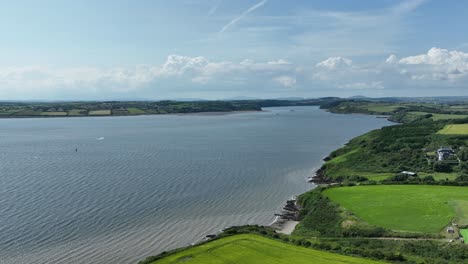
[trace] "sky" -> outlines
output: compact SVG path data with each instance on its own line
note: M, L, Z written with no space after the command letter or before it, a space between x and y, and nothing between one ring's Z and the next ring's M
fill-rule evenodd
M171 0L74 0L12 1L0 0L0 100L148 100L193 98L206 99L224 99L240 97L268 98L337 96L344 97L359 95L373 97L396 96L468 96L468 2L455 0L362 0L358 1L316 0Z

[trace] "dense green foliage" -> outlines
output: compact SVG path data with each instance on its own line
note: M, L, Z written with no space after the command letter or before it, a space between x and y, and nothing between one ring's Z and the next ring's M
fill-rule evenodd
M330 178L341 180L348 179L354 176L363 176L373 180L373 172L377 176L381 173L396 173L407 170L429 172L433 172L433 165L429 164L422 150L431 144L433 134L439 130L443 125L430 121L426 121L400 125L391 126L376 130L368 133L352 140L344 147L333 152L328 156L331 160L324 164L324 175Z
M311 236L341 236L342 234L341 224L342 218L340 215L339 209L337 205L331 202L321 194L321 190L317 189L306 193L300 196L298 201L302 208L300 212L301 221L295 230L296 234Z

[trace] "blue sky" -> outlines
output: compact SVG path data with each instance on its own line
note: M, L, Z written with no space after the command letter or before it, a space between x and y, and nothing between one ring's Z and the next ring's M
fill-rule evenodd
M341 1L223 0L124 1L120 0L104 1L6 1L0 0L0 99L142 99L201 98L216 99L243 96L267 98L298 96L308 97L365 95L376 96L467 95L468 67L468 35L465 28L468 23L468 4L464 1L410 0L398 1L380 0Z

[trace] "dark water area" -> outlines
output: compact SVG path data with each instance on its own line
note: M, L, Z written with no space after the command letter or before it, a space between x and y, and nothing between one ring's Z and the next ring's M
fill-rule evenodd
M270 224L286 199L314 188L306 179L320 167L322 158L354 137L391 123L386 120L364 115L340 115L328 113L315 107L289 107L285 108L266 108L264 112L252 112L227 114L171 115L123 117L29 119L0 119L0 264L33 263L135 263L149 255L154 255L162 251L188 245L211 233L232 225L255 224Z

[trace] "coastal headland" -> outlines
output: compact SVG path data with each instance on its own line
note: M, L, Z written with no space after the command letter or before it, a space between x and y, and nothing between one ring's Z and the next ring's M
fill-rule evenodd
M325 255L325 251L362 258L360 263L364 263L370 259L395 263L465 263L467 256L464 236L468 227L466 212L468 208L468 199L465 195L468 184L468 136L465 128L468 124L468 104L461 102L396 102L361 100L343 100L322 104L321 108L334 113L355 113L385 116L397 124L372 131L353 139L343 147L331 153L316 174L315 181L318 187L287 202L282 212L278 214L278 224L271 227L255 226L231 227L214 238L235 237L239 234L254 234L270 238L286 245L317 249ZM192 248L167 253L148 259L142 263L164 263L172 256L187 256ZM197 263L197 254L183 260L191 263ZM239 257L252 257L239 252ZM320 263L334 263L331 259ZM255 245L251 245L253 250L260 249ZM201 246L195 246L192 250L199 250Z

